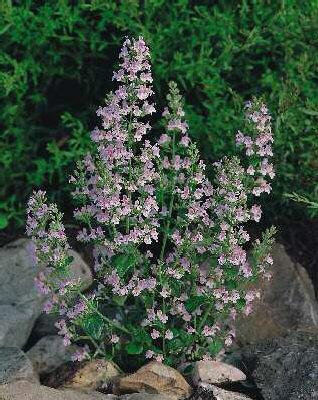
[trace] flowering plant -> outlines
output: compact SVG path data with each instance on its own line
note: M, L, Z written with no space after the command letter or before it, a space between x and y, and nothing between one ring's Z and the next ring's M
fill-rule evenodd
M150 99L153 94L149 51L143 39L125 40L120 56L120 66L112 78L119 84L114 93L108 95L105 106L96 110L102 121L102 128L95 128L90 135L96 149L78 163L78 167L70 180L74 187L73 193L77 206L73 215L83 226L77 238L80 242L94 244L94 283L91 293L82 294L79 283L70 278L69 266L72 261L60 214L55 205L48 205L44 191L35 192L29 201L27 231L33 240L36 260L41 266L36 286L49 297L44 310L61 315L57 325L66 345L74 341L87 344L75 355L78 360L90 357L103 357L114 358L119 362L130 354L143 360L153 358L171 365L217 355L224 347L230 345L235 335L234 322L238 312L250 314L254 297L259 297L259 292L252 285L259 277L270 277L269 266L273 263L269 253L273 241L274 229L266 230L261 240L256 240L248 257L244 248L250 237L242 225L251 220L258 222L261 217L261 207L252 200L272 190L268 180L275 176L270 162L272 135L267 106L256 100L246 103L246 133L237 132L236 143L245 149L247 165L242 165L237 157L225 158L215 164L215 181L213 185L206 176L204 162L200 160L197 148L190 140L181 97L175 83L170 83L167 105L163 113L164 130L157 142L152 142L148 139L151 128L148 117L156 111Z

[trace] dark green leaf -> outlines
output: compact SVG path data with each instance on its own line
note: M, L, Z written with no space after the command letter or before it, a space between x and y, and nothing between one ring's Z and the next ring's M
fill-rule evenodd
M125 346L125 348L128 354L133 355L141 354L143 351L143 345L141 343L135 342L131 342Z
M4 214L0 214L0 229L3 229L7 227L8 226L8 222L9 222L6 215Z
M112 263L116 269L117 272L120 277L124 277L127 273L129 271L135 266L136 262L136 258L131 254L118 254L112 258Z
M205 297L203 296L193 296L186 300L185 305L187 311L191 313L192 312L200 305L204 303L205 299Z
M223 342L221 340L215 339L214 341L209 344L208 348L211 354L214 355L218 353L223 347Z
M97 340L101 338L103 332L104 324L103 319L97 314L92 314L84 316L81 322L82 327L86 334Z

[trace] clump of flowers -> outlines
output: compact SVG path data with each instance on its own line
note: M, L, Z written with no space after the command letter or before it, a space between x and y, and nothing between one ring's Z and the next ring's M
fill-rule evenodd
M214 164L215 178L212 184L207 177L205 164L200 158L195 144L190 139L181 96L175 83L170 84L166 107L163 112L163 132L156 142L151 135L150 117L156 110L151 98L153 94L149 50L143 39L125 40L120 56L120 66L112 77L117 83L117 89L108 95L105 105L97 110L102 125L90 134L96 149L79 162L76 170L70 180L74 187L73 195L77 205L74 216L82 226L77 238L81 243L94 245L94 284L91 292L83 294L79 283L71 279L69 249L60 214L55 205L48 205L44 191L35 192L29 201L27 232L33 240L35 257L40 267L36 286L49 297L45 307L46 312L57 312L60 317L57 325L66 345L76 340L86 345L74 356L79 360L91 357L113 358L119 362L131 355L144 361L151 358L174 366L182 362L214 357L226 346L230 346L235 336L235 320L237 313L249 314L252 310L253 300L261 295L254 284L258 278L270 278L270 248L273 242L274 229L268 230L252 244L249 255L246 250L250 237L244 226L250 221L260 222L262 212L260 206L256 201L262 194L271 192L270 181L273 177L271 118L265 105L257 100L246 103L246 132L237 132L236 143L245 150L246 156L243 165L237 157L225 158Z

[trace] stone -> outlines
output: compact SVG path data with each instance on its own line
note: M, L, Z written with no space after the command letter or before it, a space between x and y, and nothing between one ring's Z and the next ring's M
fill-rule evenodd
M181 374L177 370L158 362L153 361L142 367L134 373L120 378L115 382L114 389L114 393L118 394L136 392L145 392L153 394L160 394L170 398L171 399L184 399L190 396L192 391L190 386Z
M301 265L293 263L282 245L278 244L274 246L272 253L274 263L272 267L273 276L271 280L261 283L262 298L255 306L253 313L245 317L238 317L236 325L236 338L239 345L243 345L250 344L278 336L284 335L293 330L302 329L309 327L318 327L318 304L316 299L313 285L306 271Z
M83 259L77 252L73 250L69 250L69 255L73 257L73 260L70 266L71 278L74 279L79 279L81 283L81 290L84 290L90 287L93 281L92 273L89 267L85 261Z
M41 338L26 354L31 361L35 370L40 374L48 373L52 371L57 368L64 363L71 361L72 355L76 350L76 346L67 346L67 347L63 344L63 340L61 336L53 335Z
M208 383L213 384L220 384L230 382L234 382L241 381L246 379L246 375L241 371L232 365L217 361L202 361L204 360L195 362L193 371L192 376L193 383L198 386L200 382Z
M195 395L193 400L200 400L198 399L205 400L251 400L251 398L243 394L226 390L223 389L210 384L206 384L202 386L201 386L198 391Z
M62 386L66 388L87 389L94 390L105 387L116 378L120 376L120 370L113 362L100 359L83 363L67 381Z
M305 331L297 331L285 336L267 340L260 344L246 346L236 352L235 357L241 364L245 366L257 386L260 390L262 395L265 400L294 400L298 399L309 400L318 398L318 328Z
M38 294L34 286L34 279L37 273L37 269L33 264L28 251L29 240L23 239L19 239L5 246L0 249L0 274L1 278L0 283L0 346L13 347L21 347L26 343L36 318L41 314L44 297Z
M0 346L13 347L18 347L22 348L26 343L36 320L42 312L43 305L45 301L45 297L39 294L34 285L34 279L38 273L38 269L34 264L29 250L31 242L29 239L19 239L1 248L0 249L0 274L1 278L0 283ZM92 275L88 266L83 260L78 253L70 249L70 254L74 259L71 265L72 277L81 279L83 290L89 287L92 282Z
M152 394L144 392L140 393L133 393L120 396L120 400L169 400L169 398L165 396L158 394Z
M32 383L25 381L19 381L5 385L0 385L0 400L115 400L118 398L111 394L104 394L93 391L89 393L84 393L80 391L72 390L59 390L51 388L41 385Z
M19 380L27 380L33 382L38 382L39 379L37 374L35 371L31 362L23 351L18 348L9 347L7 348L0 348L0 385L5 384Z

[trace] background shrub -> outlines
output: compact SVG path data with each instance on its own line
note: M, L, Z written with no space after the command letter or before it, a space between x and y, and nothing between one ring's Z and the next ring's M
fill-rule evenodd
M0 43L1 140L0 145L0 228L5 228L11 218L18 224L23 224L25 201L33 187L44 186L67 211L66 183L74 160L84 154L89 146L88 132L95 124L94 110L109 89L107 79L117 56L118 49L125 35L144 36L151 48L155 87L160 104L166 91L166 82L172 79L177 81L186 98L188 118L192 135L208 163L233 150L235 129L241 124L242 102L254 95L262 95L268 104L275 123L275 146L277 177L270 205L273 216L293 212L291 203L287 208L282 193L293 191L317 200L318 186L318 144L317 129L318 107L317 67L318 61L318 6L315 0L303 2L296 0L270 2L265 0L243 1L135 0L118 1L114 0L76 1L58 0L12 1L1 2Z

